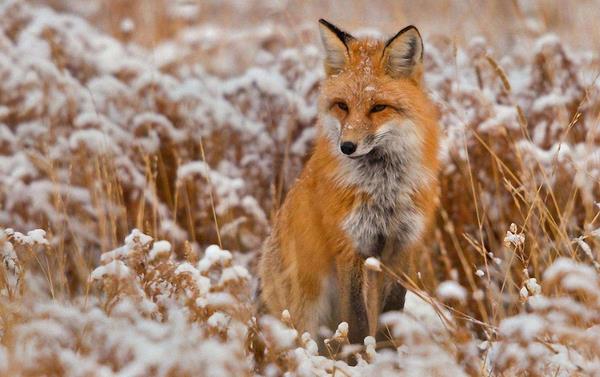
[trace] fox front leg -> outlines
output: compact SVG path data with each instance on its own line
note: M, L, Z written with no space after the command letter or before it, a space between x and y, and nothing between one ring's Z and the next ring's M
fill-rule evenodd
M351 344L359 344L363 342L364 338L370 334L369 321L369 317L365 299L363 294L364 278L362 268L358 268L354 271L353 276L350 280L350 303L351 311L350 315L349 332L348 337Z
M384 290L384 295L382 313L390 311L399 311L403 310L405 302L406 292L406 288L396 281L388 281Z
M414 249L399 249L402 242L395 238L390 237L390 242L386 247L382 257L383 262L393 270L396 275L402 275L402 272L407 273L411 267L412 259L414 256ZM405 298L407 290L394 276L386 276L384 286L382 290L383 294L382 301L382 313L389 311L398 311L403 310L405 302Z
M353 343L362 343L365 337L376 334L381 305L383 284L383 275L379 272L367 270L362 264L362 257L359 264L357 264L353 272L353 277L350 282L350 296L354 326L350 326L349 340ZM380 257L384 252L387 246L386 237L382 234L378 234L370 246L367 252L358 251L361 257L369 256Z
M362 343L364 338L369 334L368 315L363 293L363 260L352 255L338 258L337 263L337 268L338 284L340 288L339 294L340 304L340 317L337 322L346 321L349 326L349 331L348 338L351 343Z
M363 267L364 278L363 285L363 293L368 315L369 327L369 335L375 335L378 329L379 317L382 312L382 308L386 304L384 300L389 297L388 307L396 307L399 303L400 297L393 297L388 294L385 277L383 271L374 271ZM393 238L378 237L378 243L375 255L382 259L387 255L392 254L395 244ZM401 298L403 306L404 294ZM386 310L393 310L391 309L383 309ZM397 298L397 301L393 301Z

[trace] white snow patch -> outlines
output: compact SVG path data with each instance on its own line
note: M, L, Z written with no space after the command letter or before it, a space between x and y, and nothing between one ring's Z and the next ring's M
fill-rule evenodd
M444 300L456 300L462 302L466 301L467 296L467 292L465 288L455 281L451 280L448 280L443 282L437 287L436 292L437 296Z

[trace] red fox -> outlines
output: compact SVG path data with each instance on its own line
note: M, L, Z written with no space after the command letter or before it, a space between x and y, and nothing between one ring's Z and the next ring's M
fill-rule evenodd
M320 326L334 327L343 320L349 323L349 340L355 343L376 332L379 315L383 311L403 309L406 290L390 278L380 278L369 286L364 261L366 257L376 257L392 269L403 269L409 254L421 241L434 216L438 192L438 112L423 87L423 43L417 27L408 26L386 41L368 38L356 38L324 20L320 20L320 31L325 50L325 78L321 84L318 108L318 132L313 153L276 216L272 232L263 245L259 267L261 304L269 313L278 316L287 308L296 328L316 336ZM367 292L375 292L375 299L367 297Z

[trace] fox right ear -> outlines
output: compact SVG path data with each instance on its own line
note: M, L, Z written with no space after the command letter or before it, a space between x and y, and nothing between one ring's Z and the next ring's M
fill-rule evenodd
M319 23L321 39L325 49L326 54L325 59L325 70L327 75L330 75L338 73L343 69L348 62L349 58L349 50L347 44L350 40L355 39L351 35L341 30L324 19L320 19Z
M403 29L387 41L384 50L384 60L385 68L389 75L395 78L402 77L409 77L418 83L422 80L423 62L423 41L417 28L411 25Z

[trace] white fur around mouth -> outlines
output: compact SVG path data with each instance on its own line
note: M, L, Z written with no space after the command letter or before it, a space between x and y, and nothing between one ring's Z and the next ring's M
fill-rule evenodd
M347 155L345 156L351 159L358 159L366 156L368 153L360 155L353 156L355 155Z
M368 152L358 155L344 155L344 157L346 157L350 158L354 160L364 157L365 157L372 153L375 149L375 146L368 151Z

